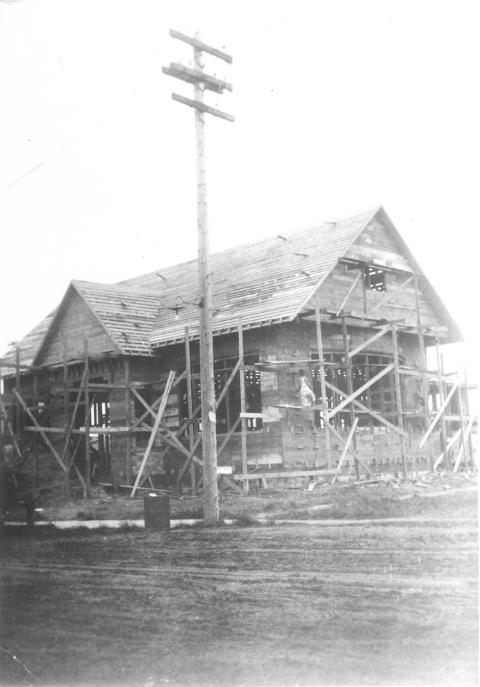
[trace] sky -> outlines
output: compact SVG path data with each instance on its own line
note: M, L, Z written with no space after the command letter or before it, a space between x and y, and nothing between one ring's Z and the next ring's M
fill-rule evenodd
M349 216L382 204L464 333L467 343L447 354L449 361L467 359L470 379L479 381L478 253L479 125L478 66L480 62L479 3L471 0L314 0L241 2L124 0L0 0L0 222L2 239L0 349L20 338L58 304L72 278L110 283L197 256L194 111L171 100L172 89L192 98L192 88L162 74L162 67L173 60L191 64L192 48L168 36L170 28L193 34L233 54L233 66L209 57L206 69L233 83L233 94L208 94L208 103L235 115L235 124L209 117L206 132L210 244L212 252L259 238Z

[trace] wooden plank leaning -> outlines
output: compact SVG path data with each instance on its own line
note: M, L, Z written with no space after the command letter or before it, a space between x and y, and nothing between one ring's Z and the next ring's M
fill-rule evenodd
M346 304L354 290L362 275L362 271L359 271L349 288L343 300L337 310L335 316L338 317L342 314Z
M175 371L171 370L169 373L160 404L150 436L148 444L144 455L133 487L131 492L130 497L134 496L141 479L144 470L153 447L154 441L160 425L167 403L168 398L175 376Z
M430 426L423 436L419 444L420 449L423 446L430 435L433 431L436 425L440 419L443 415L450 401L457 389L459 382L457 381L453 386L450 391L443 403L440 409L439 409Z
M346 398L338 405L330 411L329 411L327 415L327 419L329 419L345 408L349 403L352 403L355 398L360 395L368 388L374 384L380 379L387 374L392 371L394 367L394 363L391 363L355 391Z
M356 460L364 469L368 473L366 474L372 475L373 473L366 463L364 463L362 459L358 456L358 452L355 446L351 446L350 449ZM330 424L330 429L332 433L337 439L341 444L345 445L345 438Z
M361 351L380 338L384 335L391 330L391 325L389 324L384 326L379 330L371 337L357 346L357 347L348 352L348 358L350 359L356 355Z
M16 437L10 422L8 418L8 414L5 405L0 397L0 411L4 417L5 425L9 433L13 443L17 456L21 461L22 457L20 448Z
M356 416L348 434L341 456L336 469L336 472L331 481L332 484L334 484L340 472L348 451L357 427L359 420L358 416Z
M446 450L442 451L435 461L433 466L434 472L442 461L446 454L456 443L460 437L461 433L461 429L458 429L453 436L448 439L446 445Z
M42 437L50 451L65 473L68 470L57 451L51 442L47 435L43 430L39 430ZM39 424L34 416L29 409L21 396L18 392L16 388L13 388L13 393L20 405L36 427L39 428Z
M406 437L408 437L408 433L392 423L378 413L370 409L366 406L356 399L354 399L353 404L360 410L368 414L375 419L397 433L402 434ZM343 398L347 398L348 394L344 392L332 384L326 381L326 386Z
M454 466L453 471L457 472L459 467L462 456L466 454L466 442L470 436L475 418L472 416L470 419L466 429L463 434L464 440L456 457ZM459 430L461 434L463 431L463 424L462 428ZM468 467L468 462L466 459L466 464Z

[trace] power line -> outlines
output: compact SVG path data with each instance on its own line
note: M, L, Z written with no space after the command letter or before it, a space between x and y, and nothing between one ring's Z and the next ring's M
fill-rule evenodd
M209 90L221 95L224 90L232 91L232 85L204 72L203 54L206 53L231 64L233 59L230 55L201 41L198 35L191 37L174 30L170 30L170 36L193 46L194 69L175 62L162 70L165 74L194 85L194 100L172 92L172 99L195 109L195 118L197 162L198 265L200 330L200 357L203 473L204 491L204 522L208 525L218 524L219 512L217 475L216 404L214 381L211 280L209 265L209 243L207 213L206 173L205 162L205 113L230 121L234 121L234 117L204 103L204 91Z

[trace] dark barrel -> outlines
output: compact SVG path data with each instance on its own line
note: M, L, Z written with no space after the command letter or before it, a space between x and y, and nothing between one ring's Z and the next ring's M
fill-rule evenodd
M145 528L150 530L161 531L170 529L170 521L169 496L165 495L150 494L144 497L144 512Z

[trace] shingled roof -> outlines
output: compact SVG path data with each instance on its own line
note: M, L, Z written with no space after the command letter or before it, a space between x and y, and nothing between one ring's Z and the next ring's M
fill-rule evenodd
M293 320L349 247L378 211L377 208L369 212L336 222L329 223L243 245L211 255L210 268L212 275L212 324L214 335L236 329L241 318L244 329ZM192 336L198 336L198 302L199 298L197 264L195 260L120 282L125 287L157 291L160 297L157 314L150 336L150 343L154 348L180 342L184 340L184 329L187 325Z
M377 216L391 224L382 208L378 207L370 211L347 219L320 225L246 244L211 255L210 268L212 275L212 328L216 335L236 329L241 318L244 328L259 327L293 320L305 307L325 279L371 221ZM72 289L80 296L108 334L119 354L149 356L161 347L182 342L186 325L192 337L198 337L198 311L199 299L197 261L193 260L165 268L111 285L82 281L72 281L61 305L65 302ZM31 331L20 343L22 365L33 363L61 311L60 306ZM440 308L445 308L431 288L432 296ZM13 364L14 356L11 351L6 360Z
M151 355L150 335L155 321L159 305L159 293L151 293L144 289L131 288L121 285L111 285L75 280L71 284L82 297L120 350L124 355Z

